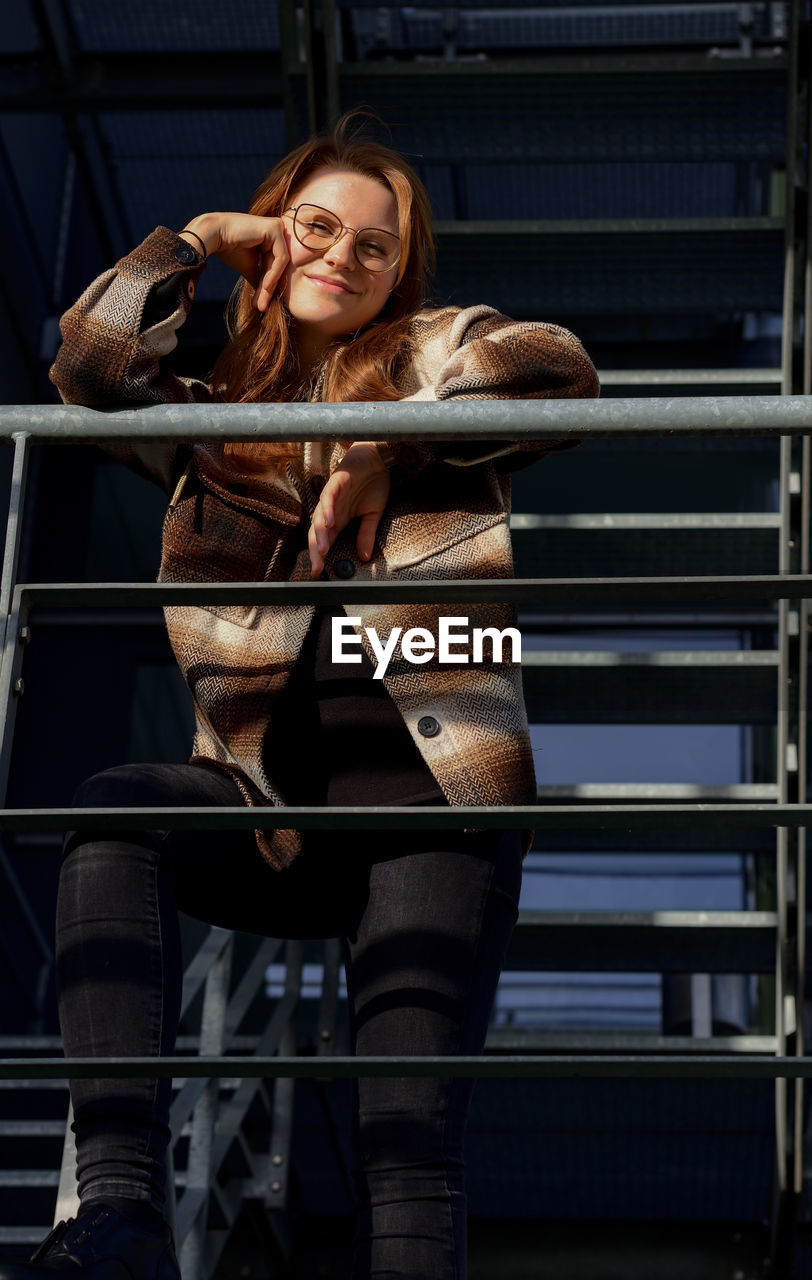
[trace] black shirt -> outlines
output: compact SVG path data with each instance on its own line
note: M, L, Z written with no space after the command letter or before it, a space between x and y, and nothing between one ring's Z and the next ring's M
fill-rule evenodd
M374 666L362 648L353 645L350 651L361 655L361 663L331 663L331 617L347 617L340 607L318 606L289 683L280 698L266 737L264 754L266 770L288 804L369 805L446 803L442 792L409 733L382 680L374 680Z

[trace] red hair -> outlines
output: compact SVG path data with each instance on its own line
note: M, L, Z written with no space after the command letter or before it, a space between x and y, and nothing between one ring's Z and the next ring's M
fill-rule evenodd
M248 212L255 215L278 218L290 205L297 190L320 168L339 168L368 177L387 187L394 196L402 250L394 287L381 313L359 333L335 340L328 349L323 366L322 401L383 401L400 399L397 375L413 352L409 333L411 317L425 304L434 263L430 202L425 187L406 161L392 149L376 141L363 138L350 125L358 110L346 113L331 132L315 136L280 161L256 190ZM309 374L302 372L291 332L291 316L281 298L273 296L266 313L260 313L252 306L253 290L247 280L241 278L230 299L227 315L230 340L213 367L212 384L215 398L230 402L287 401L310 398ZM302 443L267 441L259 443L225 444L224 451L252 469L282 470L287 460L301 456Z

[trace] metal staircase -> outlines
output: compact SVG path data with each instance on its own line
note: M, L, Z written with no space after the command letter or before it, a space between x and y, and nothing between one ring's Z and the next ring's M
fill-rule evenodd
M739 724L750 746L749 779L726 786L588 782L539 785L537 856L624 858L730 852L741 858L746 910L521 912L502 987L548 973L654 975L682 1012L677 1029L524 1025L496 1020L483 1067L515 1076L482 1080L471 1120L472 1212L547 1218L624 1219L633 1205L654 1222L669 1211L697 1233L728 1220L753 1234L740 1275L812 1277L808 1099L804 1098L806 736L809 411L762 435L767 394L812 394L809 283L808 67L809 3L682 6L510 4L390 5L352 0L280 4L280 61L270 64L268 127L290 142L357 101L377 108L427 183L438 215L440 300L489 303L518 318L553 318L569 325L614 367L600 370L607 404L583 407L589 440L582 449L514 478L515 576L528 587L519 604L530 724ZM185 1280L212 1277L246 1202L263 1207L278 1255L295 1253L296 1212L345 1211L347 1117L338 950L286 945L282 995L263 997L273 943L244 954L229 978L233 942L213 929L189 962L179 1058L218 1060L283 1057L333 1082L319 1093L333 1127L331 1156L296 1160L295 1116L313 1100L292 1078L213 1074L177 1081L173 1110L178 1228ZM44 416L0 409L0 434L18 437L0 611L10 624L0 691L25 734L70 608L109 627L156 602L155 588L112 593L16 587L30 441L62 439ZM57 1054L53 1036L18 1036L1 1044L2 1243L21 1249L46 1233L58 1185L67 1091L54 1079L11 1080L9 1062ZM92 170L106 152L123 203L138 208L145 121L115 116L84 137ZM783 314L783 364L731 365L731 333L743 313ZM99 116L111 103L101 37L84 12L74 16L83 52L74 65ZM714 436L726 408L709 400L704 424L682 430L686 395L760 397L738 405L738 429ZM727 1027L717 1005L718 984L749 975L749 1023ZM266 141L243 116L260 82L254 61L240 99L245 155L222 134L247 173ZM192 342L212 343L224 281L209 273ZM635 1263L614 1243L628 1275L668 1274L654 1239ZM671 511L651 481L663 468L684 478L685 501ZM556 1275L578 1232L564 1230L553 1253L534 1260L533 1276ZM156 667L166 662L155 613L137 623ZM666 397L657 426L648 428L627 395ZM47 973L48 947L34 916L28 939L32 969ZM7 870L15 874L25 856L25 835L8 830ZM609 642L617 630L639 633L640 649L620 654ZM172 102L198 106L194 66ZM685 648L657 648L655 631L686 632ZM316 996L303 997L303 961L316 965ZM738 638L733 650L709 647L719 629ZM436 415L422 430L441 437L450 417ZM539 409L539 435L554 433L554 414ZM85 433L93 416L52 419ZM704 578L712 585L691 595L678 580ZM597 578L624 579L614 592L595 592ZM0 818L6 829L37 821L20 814ZM87 81L85 61L93 41L97 77ZM6 777L12 763L9 733L0 755ZM91 430L127 429L111 415ZM58 1194L69 1205L69 1165ZM680 346L688 362L660 357ZM594 1257L582 1274L603 1276ZM623 368L630 346L640 367ZM119 225L107 237L130 243Z

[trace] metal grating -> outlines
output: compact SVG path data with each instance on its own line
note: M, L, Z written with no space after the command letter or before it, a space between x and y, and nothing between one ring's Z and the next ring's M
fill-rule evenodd
M531 63L422 63L347 67L341 74L342 104L367 103L376 109L391 128L395 148L414 160L458 163L628 161L770 160L779 168L785 161L786 72L779 66L756 66L736 60L735 75L731 66L675 72L665 67L648 70L626 69L589 74L586 67L574 71L544 70Z
M467 1137L469 1208L472 1217L763 1221L768 1218L771 1186L774 1098L770 1083L755 1081L609 1081L607 1080L479 1081L475 1089ZM296 1094L297 1122L293 1151L305 1214L347 1214L350 1210L349 1190L337 1177L336 1148L343 1154L347 1169L351 1091L344 1080L326 1086L299 1080ZM330 1138L325 1132L325 1111L331 1119Z
M381 7L374 14L352 4L351 23L359 57L370 57L385 51L427 51L443 49L448 41L459 51L471 52L509 48L539 49L599 46L604 49L620 46L702 46L715 44L738 45L742 32L740 4L734 3L705 4L561 5L522 10L517 6L492 4L488 9L471 11L468 5L450 6L437 4L431 9L420 9L415 6ZM747 26L748 35L757 40L773 39L768 6L764 3L752 5L752 23Z
M782 302L783 224L736 230L727 223L717 229L694 230L678 226L645 232L643 226L615 232L583 224L582 233L563 234L530 227L510 235L496 228L481 231L476 224L439 225L440 249L435 295L439 301L471 306L486 296L491 305L515 317L544 315L579 316L594 314L721 314L748 311L780 312Z
M568 527L563 518L559 526L512 531L517 576L534 577L543 572L562 577L595 576L620 576L621 572L637 576L648 576L664 571L679 575L710 573L728 574L747 573L767 574L778 572L778 530L766 528L674 529L613 528L608 519L601 529L597 518L593 529Z
M226 52L276 50L280 47L278 5L277 0L229 0L228 6L209 3L205 0L172 0L170 6L160 0L142 0L134 6L111 5L107 0L67 0L67 7L80 50L87 52Z
M609 164L598 163L467 166L461 171L465 206L457 215L478 219L505 218L595 218L756 216L766 212L758 181L737 184L737 166L733 162Z

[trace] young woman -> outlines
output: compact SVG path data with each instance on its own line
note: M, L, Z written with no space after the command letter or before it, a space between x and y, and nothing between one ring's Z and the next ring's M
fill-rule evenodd
M64 342L51 374L65 402L92 405L242 401L426 401L597 396L597 374L577 339L554 324L513 322L488 307L426 307L432 248L429 205L423 185L399 155L352 132L346 117L331 135L313 139L278 164L255 194L249 213L202 213L178 233L162 227L91 285L61 321ZM60 886L56 940L61 1023L67 1056L159 1055L173 1051L182 975L177 912L271 937L343 937L354 1046L358 1054L479 1054L517 909L523 857L532 831L386 833L115 831L109 833L69 832ZM351 605L354 661L332 661L331 624L347 617L342 607L226 606L168 608L170 640L194 700L198 729L189 763L126 765L96 775L79 788L77 806L368 804L498 805L535 803L536 786L518 660L455 639L451 665L430 651L441 615L501 631L517 622L514 608L500 605ZM110 451L164 487L170 499L163 536L161 581L414 580L511 577L510 472L564 446L559 442L351 443L324 438L307 443L116 445ZM354 1178L358 1210L352 1279L460 1280L465 1274L466 1233L463 1140L472 1081L445 1079L360 1080L357 1091ZM64 1273L109 1280L173 1280L178 1268L163 1219L169 1080L73 1081L81 1210L24 1265L0 1265L0 1280ZM214 254L240 274L231 338L207 383L177 377L164 367L208 259ZM381 680L367 626L381 639L422 627L422 652L395 650Z

